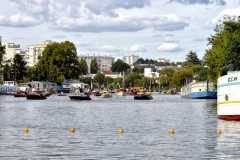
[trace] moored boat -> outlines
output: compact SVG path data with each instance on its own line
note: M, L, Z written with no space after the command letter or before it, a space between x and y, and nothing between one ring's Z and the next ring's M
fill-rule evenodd
M111 98L112 96L112 94L107 91L103 91L102 95L100 96L103 98Z
M79 94L70 95L69 98L72 100L91 100L90 96L83 93L79 93Z
M211 82L207 80L203 81L195 82L190 82L185 85L187 86L182 87L181 90L181 97L185 98L196 99L217 99L217 90L215 86L214 82Z
M119 88L117 91L117 96L126 96L127 94L127 90L124 88Z
M97 91L92 91L92 94L95 96L101 96L103 94L101 92Z
M134 100L149 100L153 99L153 98L150 92L145 92L147 93L140 93L134 96Z
M45 95L44 96L44 91L31 91L33 92L30 91L26 96L27 99L34 100L40 100L47 99Z
M240 71L228 71L228 74L218 78L217 91L218 92L217 97L217 114L219 119L230 120L240 121L240 98L239 100L240 92Z
M26 97L26 93L22 92L17 92L13 94L15 98L16 97Z

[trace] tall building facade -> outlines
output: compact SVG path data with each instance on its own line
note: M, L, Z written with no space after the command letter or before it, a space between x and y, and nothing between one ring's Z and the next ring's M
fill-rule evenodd
M44 41L39 43L40 44L32 45L27 45L26 49L25 56L24 58L27 63L27 66L33 67L34 66L38 63L38 56L42 54L43 51L48 44L50 44L54 43L54 41L48 40Z
M161 58L160 58L156 61L158 62L162 62L166 63L166 62L170 63L170 60L169 59Z
M3 47L4 45L5 47L5 51L6 51L4 55L3 54L3 59L4 61L9 60L13 60L13 59L15 55L16 54L20 54L20 55L24 52L21 52L21 50L20 45L16 44L15 44L12 42L8 42L2 41L2 37L0 35L0 41Z
M139 58L139 56L135 55L127 55L129 56L125 56L122 58L123 62L127 63L127 64L131 65L136 62Z
M95 56L95 54L92 55L94 56L89 56L89 53L88 55L84 55L80 54L82 55L78 56L79 62L82 58L83 59L87 62L88 68L88 72L89 74L91 70L90 67L91 62L95 57L98 63L99 69L99 71L110 70L111 70L112 65L115 61L115 58L110 56L105 56L107 55L103 56Z

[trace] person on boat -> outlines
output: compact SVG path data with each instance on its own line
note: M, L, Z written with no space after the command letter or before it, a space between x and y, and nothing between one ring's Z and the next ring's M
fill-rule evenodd
M234 61L235 60L231 59L229 64L220 68L222 71L222 75L226 75L225 74L223 69L225 68L229 70L227 71L235 71L236 67L234 63Z

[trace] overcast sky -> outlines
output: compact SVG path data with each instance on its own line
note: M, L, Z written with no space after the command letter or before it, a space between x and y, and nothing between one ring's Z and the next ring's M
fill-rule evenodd
M130 54L137 55L145 59L147 58L155 60L162 58L170 59L171 62L184 61L187 54L191 51L196 52L199 58L202 58L207 47L207 38L214 34L213 30L217 23L224 15L237 16L240 14L240 6L238 0L1 0L0 19L0 36L2 36L2 41L13 42L20 45L22 50L25 50L27 45L33 45L46 40L50 40L60 42L67 40L73 42L77 48L78 55L101 55L112 56L118 59L122 59L122 57Z

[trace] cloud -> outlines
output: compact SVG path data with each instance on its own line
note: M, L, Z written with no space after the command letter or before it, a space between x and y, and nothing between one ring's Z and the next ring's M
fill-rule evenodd
M183 51L183 48L179 47L178 44L172 43L165 43L157 47L157 51L164 52L179 52Z
M169 37L171 36L174 36L174 34L170 33L164 35Z
M0 24L1 26L18 27L26 27L33 26L41 23L40 22L39 20L34 18L30 16L21 15L19 14L15 14L17 15L13 15L8 18L6 18L2 15L0 15Z
M201 26L204 28L211 28L211 29L217 26L216 25L216 24L220 24L224 17L224 16L228 15L227 16L233 17L232 18L236 16L236 17L239 16L240 11L240 7L233 9L226 9L221 12L220 12L218 16L212 19L207 21L205 24L206 25Z
M164 42L171 43L178 43L179 41L180 40L175 40L169 37L166 37L164 40Z
M224 0L171 0L167 3L175 2L180 3L187 5L200 4L208 5L209 4L223 5L222 6L226 5L226 1Z
M53 36L51 37L53 38L68 38L64 35L55 35Z
M87 1L87 3L85 5L86 8L93 13L97 15L105 15L113 17L117 17L119 15L114 11L117 9L123 8L124 9L140 8L144 8L146 6L150 6L150 0L114 0L101 0L99 1Z
M47 18L48 12L48 5L50 0L30 0L32 1L26 0L10 0L10 2L14 2L16 4L18 9L23 12L32 16L39 17L37 18L41 17L45 19Z
M81 37L83 36L79 34L75 34L76 37Z
M162 37L164 35L161 34L157 34L159 35L154 35L151 37Z
M132 52L146 52L147 50L145 46L143 45L134 45L130 47L129 51Z
M170 14L168 15L163 15L141 16L124 16L122 15L118 17L112 17L98 16L94 16L94 19L88 19L78 18L78 19L66 17L61 17L49 28L68 31L83 32L124 32L137 31L151 28L155 30L165 30L169 31L176 30L181 30L190 25L189 24L188 18L184 17L178 17L178 16L174 14Z
M104 52L115 52L120 51L118 49L112 46L105 46L101 47L101 50Z
M90 43L89 43L85 41L75 41L74 44L79 47L86 47L90 46Z

